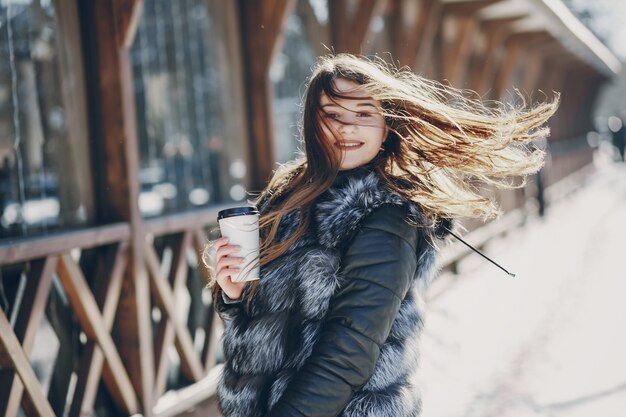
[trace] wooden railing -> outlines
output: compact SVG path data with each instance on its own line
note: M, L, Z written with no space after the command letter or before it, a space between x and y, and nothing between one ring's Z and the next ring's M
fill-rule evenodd
M143 271L148 277L150 298L137 301L146 304L151 314L152 351L145 353L154 357L152 392L152 409L144 411L126 359L120 356L119 346L140 336L133 334L125 334L115 325L125 321L120 315L120 297L127 272L132 241L128 224L118 224L44 237L24 239L15 243L0 245L0 266L21 269L20 275L23 282L5 310L0 311L0 415L14 417L20 406L29 415L47 416L62 415L76 416L91 415L98 400L105 405L105 415L136 414L168 415L214 394L217 378L217 350L222 324L212 307L211 296L205 288L205 272L198 261L207 240L205 228L214 222L220 206L209 210L166 217L144 222L145 240L142 247ZM57 334L59 349L47 396L40 376L36 376L35 368L29 359L35 342L47 343L37 337L45 322ZM164 395L167 390L183 393L186 401L180 401L181 396ZM203 386L203 391L189 389L195 385ZM106 392L99 388L101 380L106 387Z

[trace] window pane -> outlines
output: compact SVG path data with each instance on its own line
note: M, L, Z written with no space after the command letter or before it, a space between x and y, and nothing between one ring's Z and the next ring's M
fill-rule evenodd
M324 53L322 43L327 43L328 24L328 11L326 1L314 0L298 0L297 6L293 14L287 18L283 28L284 42L281 50L273 60L270 71L270 77L273 83L275 99L273 104L274 120L275 148L276 159L282 163L292 159L297 156L298 148L298 121L300 114L305 81L310 74L316 55Z
M0 238L38 234L60 228L87 224L92 216L92 205L88 143L84 99L84 84L81 71L80 45L74 5L64 7L62 13L71 15L62 20L69 22L63 27L58 26L59 16L55 1L4 0L0 5L0 228Z
M141 189L139 205L143 215L149 216L195 208L226 201L239 201L246 198L244 185L247 177L245 160L243 104L238 100L237 88L239 63L233 61L233 55L239 50L228 31L231 14L230 3L201 0L146 0L144 4L143 12L132 51L140 156L140 173Z

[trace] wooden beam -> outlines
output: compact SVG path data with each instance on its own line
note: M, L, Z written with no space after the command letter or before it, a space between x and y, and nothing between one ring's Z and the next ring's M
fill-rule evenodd
M118 404L126 413L131 414L138 412L139 406L132 384L117 350L93 295L80 269L68 254L61 255L57 272L69 301L81 327L89 339L96 341L103 352L107 365L111 371L112 382L117 386L113 393L121 396L115 399Z
M280 49L283 23L287 16L294 10L296 0L269 0L265 1L251 0L240 0L239 5L244 56L245 83L247 95L249 129L251 142L249 159L252 163L251 188L258 190L262 189L270 178L274 169L275 160L272 103L273 99L272 86L269 77L269 69L276 51Z
M544 62L544 58L540 54L534 53L527 53L526 59L524 63L524 72L520 87L527 94L531 94L535 88L543 67Z
M509 88L512 75L515 69L518 64L521 51L521 45L519 39L512 39L506 43L505 56L497 72L494 85L495 99L499 100L508 86Z
M600 86L606 81L605 77L594 69L590 68L582 68L573 74L578 78L576 84L580 85L581 89L580 96L572 99L576 106L572 116L576 122L571 125L572 131L570 137L574 137L585 134L590 130L594 130L593 111L595 102L595 98L600 91Z
M32 349L36 333L41 321L48 297L53 274L57 261L57 256L50 256L32 262L27 273L26 284L23 297L18 310L14 331L15 335L20 343L25 354L29 355ZM3 388L0 392L0 409L4 410L4 417L12 417L17 415L24 390L22 382L14 372L7 371L0 374L0 384Z
M461 0L459 1L447 1L443 3L443 12L446 14L452 14L466 16L472 15L484 8L489 6L502 0Z
M114 4L114 9L116 24L116 31L117 45L125 49L130 49L132 46L141 15L143 6L143 0L116 0Z
M558 53L551 54L550 58L554 65L572 70L582 68L589 68L587 63L583 62L580 58L567 51L563 50Z
M344 52L356 54L362 53L361 46L367 35L372 22L375 17L380 16L383 10L384 0L360 0L357 4L352 17L349 13L350 2L346 0L335 0L328 3L329 13L329 20L331 32L332 46L335 52Z
M511 30L511 24L521 20L529 17L529 14L519 14L515 15L488 19L481 21L481 30L486 32L503 31L507 32Z
M205 209L196 210L180 213L166 215L155 218L147 219L145 223L145 230L148 235L160 236L187 231L196 230L199 228L217 224L217 215L220 210L232 207L232 203L223 203L223 204L212 206Z
M189 410L208 399L215 396L217 389L218 382L221 376L223 368L223 363L211 369L203 379L197 383L180 389L176 391L171 391L164 395L155 406L154 412L156 417L175 417L181 415L189 414ZM206 415L204 410L200 410L194 415Z
M132 76L128 51L118 46L116 39L116 17L113 10L118 0L106 0L93 3L93 19L98 52L99 72L98 84L100 116L98 128L103 138L102 157L107 165L104 174L106 187L115 190L105 201L106 205L104 209L105 221L116 220L133 221L140 217L137 200L139 187L138 175L137 142L135 123L134 100L133 89L128 92L123 90L132 85Z
M152 245L145 245L145 258L151 280L151 290L159 307L173 326L176 336L176 347L180 357L181 365L194 381L200 380L203 376L204 369L194 348L192 339L186 327L178 319L174 296L171 289L167 283L167 279L163 277L160 270L158 256Z
M423 0L418 3L412 1L400 0L393 0L391 11L389 30L391 38L391 45L393 57L401 66L406 65L414 69L421 42L425 35L428 25L428 19L434 6L435 0ZM413 15L412 16L410 25L406 23L407 14Z
M551 35L547 32L543 32L543 34L538 33L530 39L527 40L524 45L525 59L523 59L522 66L523 75L520 83L520 87L526 94L532 94L536 87L543 68L544 68L545 55L538 51L538 47L553 39Z
M471 74L469 83L479 94L486 95L492 86L495 75L503 54L504 44L510 30L510 24L524 16L515 16L501 19L494 19L487 21L481 23L481 28L486 38L486 43L485 48L482 54L482 58Z
M534 31L511 33L508 37L505 43L506 49L506 53L496 76L495 87L495 98L499 99L504 92L506 88L512 86L512 76L519 67L524 64L521 59L523 52L530 50L535 43L544 41L549 38L549 34L544 30ZM532 54L540 55L533 51Z
M215 313L215 309L211 308L205 323L205 339L202 354L204 365L206 370L212 369L216 364L216 355L218 346L220 342L220 338L223 328L223 324L221 318ZM203 252L207 242L205 235L200 229L193 233L193 245L198 261L198 267L201 274L204 278L205 283L209 280L208 271L202 261Z
M131 237L128 264L123 281L122 293L120 297L118 317L125 317L117 323L120 340L120 354L141 405L141 412L147 417L151 416L154 401L152 397L154 378L149 285L142 258L144 237L143 220L138 206L139 194L139 165L135 102L130 51L133 23L137 17L140 6L138 2L126 0L104 0L93 2L89 7L89 27L93 27L95 48L97 52L97 73L98 115L95 119L94 128L102 137L99 153L104 161L102 190L109 190L101 208L103 221L124 221L129 223Z
M124 242L108 248L97 271L97 277L94 283L94 297L101 311L106 329L109 333L114 321L122 286L122 280L128 260L128 244ZM95 401L105 358L103 352L95 341L89 340L84 347L79 360L76 388L69 413L69 417L80 417L91 414ZM106 367L105 382L113 397L119 397L122 393L116 392L117 387L113 382L113 377L110 373L110 367Z
M474 43L474 39L478 26L478 21L473 15L467 16L460 16L456 18L459 28L454 44L444 48L443 53L443 77L448 80L451 85L457 87L461 86L465 77L469 63L471 51Z
M175 337L173 318L169 317L169 319L162 317L156 339L155 348L155 398L159 398L165 390L166 384L168 358L167 357L167 351L174 341ZM186 253L190 246L192 236L191 232L186 232L181 235L176 236L171 248L173 256L168 278L168 282L172 285L174 298L177 299L176 294L180 292L186 281L188 268ZM193 378L194 372L187 367L183 365L183 372L187 378Z
M551 35L545 30L539 30L535 31L528 31L511 33L507 40L509 42L516 41L525 46L531 46L540 42L545 42L550 39L552 39Z
M17 242L10 240L4 243L0 244L0 264L7 265L44 257L50 255L63 253L75 248L79 248L86 249L124 240L130 236L130 229L128 224L120 223L105 226L95 227L83 230L66 232L57 235L20 238Z
M0 366L4 368L14 370L20 378L25 389L28 399L26 406L28 407L27 414L43 417L54 417L54 413L44 394L40 383L30 365L29 360L14 332L2 309L0 309Z
M260 3L265 3L262 10L263 19L261 23L265 35L266 49L265 60L266 58L265 66L269 69L277 53L282 49L283 41L283 24L287 17L295 11L296 0L266 0Z
M134 242L131 247L128 264L122 283L122 292L119 303L118 317L124 317L116 322L120 339L120 351L134 388L140 398L142 406L142 414L147 417L152 416L152 408L156 400L152 396L154 380L151 312L150 297L150 290L147 272L144 267L139 261L143 262L143 255L137 252L144 249L138 243ZM146 235L142 233L137 235L142 238Z
M296 7L301 18L308 38L316 56L321 56L329 51L325 48L331 46L329 29L326 25L322 25L318 20L309 1L298 1Z
M418 25L422 25L422 27L415 66L416 73L425 73L432 58L432 54L439 29L442 25L444 16L440 0L424 0L424 12L422 16L419 20ZM432 74L426 74L427 76Z

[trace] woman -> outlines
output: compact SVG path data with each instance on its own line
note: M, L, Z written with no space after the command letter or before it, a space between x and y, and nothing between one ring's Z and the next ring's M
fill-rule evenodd
M215 306L226 323L223 345L226 361L218 390L219 404L224 416L420 416L420 397L414 382L419 352L416 345L423 323L423 305L418 291L428 285L436 271L437 242L445 236L450 219L458 217L486 217L497 212L494 203L480 194L478 182L509 186L508 177L536 172L542 164L543 152L526 148L525 144L549 134L543 124L556 110L558 99L529 108L489 108L451 88L364 58L343 54L319 58L307 86L301 133L307 157L279 169L256 202L261 212L261 278L253 284L233 283L229 276L238 272L237 248L221 238L214 242Z

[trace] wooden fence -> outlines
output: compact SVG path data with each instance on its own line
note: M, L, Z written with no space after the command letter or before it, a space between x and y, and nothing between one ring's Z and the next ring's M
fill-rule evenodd
M121 331L125 321L124 312L130 308L120 304L120 296L130 267L130 230L127 224L116 224L52 237L33 238L15 245L0 246L0 262L4 265L13 265L22 270L24 286L6 311L0 310L0 408L6 416L16 416L21 405L28 415L53 416L67 413L71 416L91 415L101 379L118 411L129 416L142 411L130 374L133 363L125 363L117 346L138 345L133 339L142 336ZM213 380L221 322L211 307L211 301L204 288L205 277L198 261L207 239L205 228L216 216L217 208L205 212L174 216L146 222L142 252L149 291L141 292L149 296L136 299L143 307L130 306L131 310L151 312L143 321L152 331L147 333L153 348L141 353L152 358L152 367L146 372L152 380L152 399L159 399L165 391L173 368L181 373L173 384L178 387L195 383L208 376ZM28 359L45 314L58 339L60 345L48 398ZM172 367L171 346L175 348L180 365ZM159 403L160 414L166 414L168 408ZM119 325L114 332L114 322ZM53 288L55 280L59 288Z

